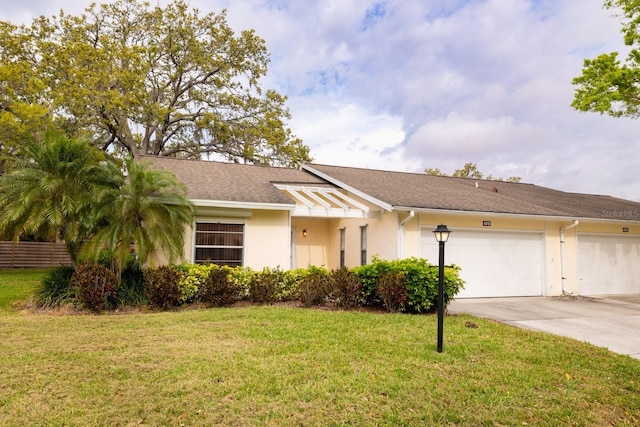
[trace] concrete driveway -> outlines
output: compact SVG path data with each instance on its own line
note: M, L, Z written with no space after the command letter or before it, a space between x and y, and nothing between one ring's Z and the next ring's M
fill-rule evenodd
M455 300L448 307L448 314L466 313L495 320L519 327L570 337L581 341L585 341L621 354L625 354L640 360L640 294L590 297L524 297L502 298L474 298Z

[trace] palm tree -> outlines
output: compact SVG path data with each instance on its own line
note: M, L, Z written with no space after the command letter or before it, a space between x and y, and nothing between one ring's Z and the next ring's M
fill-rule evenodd
M95 224L93 213L101 194L106 190L113 191L118 188L118 184L114 179L116 168L114 164L107 161L103 152L92 146L85 139L73 139L54 133L47 133L41 142L34 139L25 142L19 154L8 158L8 172L0 178L0 236L16 240L22 235L30 235L46 239L50 241L63 240L73 261L78 262L79 247L88 236Z
M173 261L183 254L185 226L191 224L194 207L186 197L186 188L170 172L152 169L150 164L139 162L130 157L125 162L125 170L119 177L119 188L104 195L99 205L100 209L97 216L99 220L98 228L86 248L95 258L103 249L112 253L113 266L117 273L122 271L134 250L141 264L146 263L154 255L162 251Z
M20 155L8 158L10 169L0 180L0 237L17 240L23 235L31 235L52 241L63 240L74 263L81 261L80 257L98 259L104 251L112 256L112 267L118 273L122 271L131 255L131 247L137 253L139 262L144 263L153 255L163 250L172 261L183 253L184 227L192 221L193 207L186 197L185 187L169 172L151 169L148 164L136 162L132 157L124 161L124 171L115 161L107 159L105 153L82 139L74 139L52 133L45 135L43 142L32 140L24 143Z

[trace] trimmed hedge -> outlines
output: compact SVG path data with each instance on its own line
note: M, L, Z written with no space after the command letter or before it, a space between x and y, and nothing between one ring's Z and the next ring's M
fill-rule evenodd
M168 309L179 305L182 298L182 293L179 284L182 274L179 270L172 266L162 266L156 269L148 269L144 271L145 294L149 300L151 305L161 309Z
M332 271L329 278L329 287L330 285L329 297L337 307L346 308L358 307L364 301L362 292L363 288L363 284L362 283L352 270L345 268Z
M196 295L198 300L208 305L221 307L231 305L240 299L240 288L239 284L235 282L231 274L233 269L227 266L223 266L211 265L209 273L207 277L198 290Z
M261 304L272 304L276 302L295 301L306 307L328 304L341 308L352 308L362 306L379 306L391 312L423 313L435 310L437 306L438 280L438 268L424 259L414 258L388 261L375 258L370 264L349 269L345 268L330 271L323 267L312 266L293 270L282 270L278 268L268 268L258 271L245 267L234 267L214 265L186 264L141 270L134 262L123 273L119 284L110 276L111 272L102 265L93 263L80 267L89 284L79 286L77 279L72 287L69 282L74 269L54 269L45 278L37 299L41 306L51 306L70 302L97 311L124 305L148 305L161 309L169 309L176 306L200 303L210 306L229 306L242 299ZM459 277L459 267L452 266L445 269L445 305L462 289L464 283Z
M438 266L430 264L426 259L413 257L404 259L388 261L374 258L371 264L353 268L354 274L363 282L363 296L367 305L379 305L383 303L382 297L378 291L378 283L390 273L403 274L407 295L406 301L398 304L397 311L416 313L432 311L437 308L438 284ZM459 276L460 267L453 265L444 269L444 297L445 307L464 286L464 282Z
M301 279L298 285L299 289L299 301L306 307L319 305L327 299L329 295L329 290L330 272L323 268L313 266L308 268L306 272L301 272Z

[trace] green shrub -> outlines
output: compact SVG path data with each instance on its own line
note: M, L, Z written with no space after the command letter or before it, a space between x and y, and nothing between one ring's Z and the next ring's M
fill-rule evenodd
M144 274L142 269L136 259L132 257L125 269L122 271L117 293L116 298L118 306L135 306L144 304L148 301L145 295L144 278Z
M329 278L330 296L334 303L339 307L346 308L358 306L361 302L363 298L362 293L363 285L356 275L350 270L346 268L337 269L332 271Z
M444 268L444 301L445 309L448 304L464 287L465 281L459 277L459 273L462 267L452 264L449 266Z
M71 278L75 270L72 266L59 266L49 270L43 279L40 286L36 291L35 296L35 303L41 307L50 307L59 306L70 302L74 302L76 298L76 289L71 286Z
M237 301L240 297L240 286L234 280L231 274L234 269L228 266L222 266L212 265L209 269L209 274L207 278L203 283L199 285L198 294L198 299L206 304L216 306L226 306L231 305Z
M249 291L250 285L254 278L257 273L249 267L242 267L238 266L231 269L230 274L230 279L236 284L238 288L239 296L242 299L249 299Z
M305 273L303 273L299 286L299 298L302 304L307 307L321 304L328 297L329 289L329 273L325 268L310 266Z
M199 299L199 295L209 278L211 271L218 266L211 264L181 264L175 268L183 273L178 284L180 289L181 295L180 299L181 303L191 303L196 301Z
M375 257L371 264L354 268L354 274L363 282L363 293L366 303L371 305L382 304L382 299L377 290L378 282L383 275L392 272L403 274L407 291L407 300L398 310L419 313L434 310L437 304L438 286L438 266L429 264L426 259L418 258L408 258L400 260L386 261ZM445 306L463 288L464 282L458 275L460 268L454 265L445 269Z
M112 271L100 264L88 262L77 267L71 277L70 286L76 289L78 301L85 307L90 310L98 312L110 307L113 305L112 300L116 295L118 287L118 280Z
M276 301L288 301L297 300L299 297L299 286L302 276L300 272L302 270L286 270L282 272L276 293Z
M261 272L257 273L249 283L249 299L253 302L263 304L271 304L276 301L278 288L284 273L278 268L264 268Z
M393 271L390 262L374 257L371 263L365 265L352 268L351 270L362 284L362 295L364 304L370 306L377 306L383 304L381 299L377 292L376 288L380 277L385 274Z
M408 290L407 288L404 274L399 272L386 272L380 276L377 282L376 289L377 293L382 300L383 304L387 311L392 312L397 312L403 310L408 299Z
M145 294L148 299L150 304L161 309L166 309L177 306L181 303L182 294L179 285L182 273L174 267L168 266L162 266L156 269L148 269L144 271Z
M408 299L403 308L404 311L415 312L427 312L433 310L436 306L438 291L438 271L437 266L431 266L426 259L418 258L406 258L408 259L396 260L392 262L395 271L404 273L408 294Z

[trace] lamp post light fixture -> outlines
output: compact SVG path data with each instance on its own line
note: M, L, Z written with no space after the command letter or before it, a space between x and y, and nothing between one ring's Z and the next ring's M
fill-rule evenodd
M439 273L438 296L438 314L437 337L437 352L442 352L443 346L443 332L444 310L444 248L451 232L444 224L440 224L433 232L436 240L439 244Z

